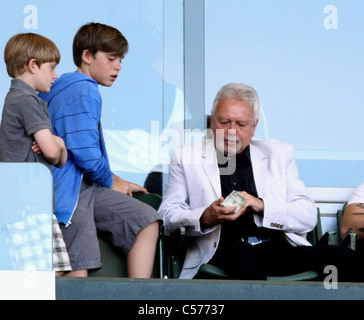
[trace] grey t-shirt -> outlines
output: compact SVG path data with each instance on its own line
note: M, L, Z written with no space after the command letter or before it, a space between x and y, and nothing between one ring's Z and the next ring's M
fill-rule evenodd
M13 78L10 89L5 99L0 128L0 161L5 162L40 162L46 164L50 170L51 166L46 161L43 155L39 155L30 150L34 139L33 134L42 129L49 129L52 133L53 131L48 112L47 103L41 99L33 88L21 80Z

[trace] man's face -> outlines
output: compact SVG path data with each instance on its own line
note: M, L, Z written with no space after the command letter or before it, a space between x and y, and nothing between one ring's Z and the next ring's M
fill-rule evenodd
M211 129L213 129L216 148L228 156L232 156L243 152L250 143L255 133L255 131L258 121L254 122L253 108L243 101L232 99L227 99L225 100L221 100L217 105L215 114L211 118Z

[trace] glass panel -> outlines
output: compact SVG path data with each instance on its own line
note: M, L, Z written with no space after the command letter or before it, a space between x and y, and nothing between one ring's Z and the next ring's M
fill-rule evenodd
M0 262L0 270L52 271L52 228L53 194L52 177L49 171L44 165L36 163L0 163L0 253L1 257Z
M61 61L57 69L58 76L76 70L72 55L72 44L74 35L83 24L90 22L104 23L118 28L129 41L130 49L123 62L123 69L118 79L111 88L100 87L103 103L102 122L112 170L125 179L143 185L151 170L156 174L149 177L149 185L156 190L162 189L162 172L167 173L170 153L173 147L180 144L183 138L184 119L183 14L183 0L110 0L106 1L88 0L53 2L19 0L10 4L4 0L0 0L0 26L2 30L0 37L0 45L3 50L10 37L19 32L32 32L41 34L53 40L61 51ZM21 269L20 265L14 266L9 250L9 238L6 233L12 224L14 229L23 228L23 235L27 227L35 222L40 223L27 206L18 209L16 215L6 206L1 198L0 249L2 256L0 269ZM4 101L11 79L7 75L5 63L0 63L0 101ZM11 200L11 195L20 191L11 191L1 184L0 196ZM0 170L1 181L13 180L2 176L7 172ZM52 269L48 263L45 269ZM0 107L0 116L3 106L1 102ZM21 225L13 225L20 221ZM39 185L34 185L35 190Z
M11 4L4 0L0 0L0 25L3 31L0 36L0 44L3 49L9 37L19 32L34 32L47 36L55 42L60 50L62 57L57 70L58 75L76 70L72 56L72 44L74 35L80 26L89 22L98 22L117 27L129 41L130 49L123 62L123 68L118 79L111 88L100 87L103 103L102 122L112 170L123 178L143 185L149 171L163 172L164 163L169 162L169 156L172 146L180 143L179 138L171 139L172 133L166 132L167 128L177 128L179 133L184 124L183 61L183 0L132 0L116 0L100 1L80 0L76 1L66 0L54 3L42 1L17 1ZM3 101L10 85L10 77L0 77L0 100ZM4 62L0 66L0 74L7 75Z
M274 139L293 144L296 150L297 163L303 180L310 186L354 187L362 183L362 176L357 174L364 171L364 150L361 120L364 115L364 109L362 105L364 91L363 36L364 21L361 17L364 10L364 2L359 0L350 1L340 0L331 5L325 0L264 0L260 1L210 0L206 3L206 114L210 114L213 99L221 86L229 82L241 82L251 85L257 90L261 100L262 110L256 138L267 139Z

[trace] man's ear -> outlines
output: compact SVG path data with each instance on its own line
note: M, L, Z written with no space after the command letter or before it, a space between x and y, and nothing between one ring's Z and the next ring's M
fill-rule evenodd
M89 50L85 49L84 51L83 49L82 56L82 60L85 64L89 65L90 64L93 57L93 56L90 52Z
M257 119L255 124L254 127L254 131L253 135L254 137L255 133L257 126L259 122L259 119Z

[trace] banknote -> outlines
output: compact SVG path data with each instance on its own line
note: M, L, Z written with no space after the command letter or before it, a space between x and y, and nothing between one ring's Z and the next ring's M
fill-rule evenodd
M231 192L220 205L224 207L238 206L234 212L237 212L243 205L245 201L245 198L238 192L234 190L234 191Z

